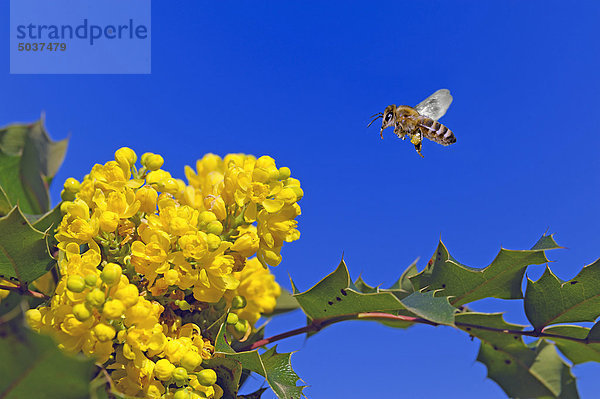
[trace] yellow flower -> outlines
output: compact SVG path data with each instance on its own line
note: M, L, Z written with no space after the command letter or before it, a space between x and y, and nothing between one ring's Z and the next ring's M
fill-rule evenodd
M265 269L255 257L247 261L243 271L234 274L240 281L239 287L235 290L227 291L226 296L230 305L233 298L238 295L243 296L246 300L246 306L235 311L241 319L247 320L253 326L262 314L272 312L275 307L277 299L281 293L281 289L279 285L275 280L274 275L270 273L269 269Z

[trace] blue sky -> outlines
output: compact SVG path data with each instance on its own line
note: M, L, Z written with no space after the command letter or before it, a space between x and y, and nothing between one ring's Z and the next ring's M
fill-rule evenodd
M272 156L301 180L305 193L299 225L301 239L283 248L284 262L273 271L282 285L289 288L288 274L301 289L309 288L337 265L343 253L353 278L360 274L371 284L391 285L413 259L421 256L421 269L441 238L458 261L477 268L489 264L500 248L527 249L548 229L565 249L550 252L551 267L562 279L570 279L584 266L599 258L600 138L600 46L599 3L588 0L567 5L557 1L301 2L154 2L152 12L152 75L8 75L8 29L0 29L0 53L4 59L0 76L0 126L16 121L34 121L44 110L48 129L55 140L71 135L69 153L56 181L85 175L94 163L107 161L121 145L162 154L171 173L183 178L183 167L210 151L222 155L233 151ZM309 386L305 393L312 398L343 397L419 397L504 398L502 390L486 377L485 366L475 362L479 345L464 334L442 327L419 326L401 331L370 323L355 322L331 326L305 342L301 336L280 343L279 351L300 350L292 358L294 368ZM377 127L366 128L370 116L391 104L416 104L439 88L451 89L455 101L441 121L454 131L458 142L449 148L425 141L421 160L408 141L398 140L389 129L380 140ZM507 310L508 321L525 323L521 301L497 301L474 303L472 308L484 311ZM576 366L581 397L592 397L598 390L598 365ZM271 323L268 335L303 325L302 313L293 313ZM529 270L529 277L539 277L542 266ZM8 19L8 2L1 2L0 11ZM53 199L58 202L60 186L53 187Z

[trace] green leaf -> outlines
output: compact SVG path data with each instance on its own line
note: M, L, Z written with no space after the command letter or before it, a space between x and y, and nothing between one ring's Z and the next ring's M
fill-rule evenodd
M408 267L403 273L397 282L388 289L390 291L400 290L406 292L407 294L415 292L412 282L411 283L410 278L418 274L417 263L420 258L416 258Z
M269 349L260 356L258 350L238 352L235 352L227 342L225 338L225 325L222 325L215 343L215 354L224 354L226 358L235 360L242 364L242 368L255 372L264 377L278 397L286 399L300 398L304 387L295 385L299 378L292 368L290 361L291 353L284 353L278 354L275 347Z
M451 300L451 305L458 306L481 299L491 297L503 299L518 299L522 298L521 284L525 269L529 265L548 263L544 251L549 249L560 248L551 236L543 236L531 250L510 250L502 249L491 264L483 268L473 268L461 264L451 257L441 240L435 254L424 270L409 279L417 290L439 291L435 295L455 297Z
M524 301L526 315L534 327L538 330L547 325L560 323L584 321L594 321L600 314L600 259L585 267L571 280L563 283L548 267L538 281L527 280L527 286Z
M266 313L261 316L265 317L271 317L275 315L289 312L295 310L299 308L299 306L296 300L288 290L281 288L281 295L278 297L276 305L272 313Z
M14 281L18 281L22 284L26 284L38 278L48 271L53 264L53 260L49 255L45 239L45 234L32 227L18 207L14 207L8 214L0 219L0 277Z
M362 293L374 293L379 292L379 288L377 287L373 287L367 284L362 278L362 276L359 276L357 280L352 284L352 282L349 288L351 288L356 291Z
M358 292L350 287L351 282L348 271L343 259L336 270L324 278L314 286L307 291L302 293L295 293L294 296L307 316L313 319L328 318L337 316L367 312L378 312L405 309L404 305L392 294L388 292L377 292L365 294Z
M522 398L532 398L545 397L567 399L579 398L577 390L575 377L571 374L571 369L558 354L554 345L548 343L542 339L537 346L530 348L513 348L502 350L496 350L489 345L482 342L477 360L485 364L488 369L488 377L498 383L509 397Z
M579 364L591 361L600 362L600 343L588 343L575 341L553 337L549 337L556 345L559 349L569 360L575 364ZM553 326L544 329L544 332L558 335L572 337L582 339L586 339L590 331L590 329L581 326L571 325L563 325L559 326Z
M10 327L4 325L3 328L13 328L13 331L5 331L6 335L0 341L0 375L0 397L8 399L35 398L52 398L77 399L88 398L90 394L90 380L93 374L94 361L81 357L75 358L62 353L49 337L39 335L16 325L18 323L11 323Z
M424 292L415 292L402 300L402 304L411 312L423 318L436 323L453 326L454 325L455 313L456 309L449 302L447 297L434 297L434 291Z
M562 360L556 351L555 346L542 340L536 347L528 347L524 342L521 335L509 332L523 330L524 326L507 323L499 313L490 314L471 312L456 314L456 326L482 341L477 359L488 368L488 377L498 383L509 397L522 398L536 398L540 397L563 398L578 398L575 380L570 371L570 367Z
M5 215L9 213L9 212L12 208L12 206L9 199L1 185L0 188L0 217Z
M240 384L240 379L242 372L242 367L241 363L233 359L225 358L213 358L208 360L204 360L202 365L203 367L213 369L217 375L217 384L224 390L223 399L237 398L237 394Z
M51 140L43 125L43 118L37 122L29 124L16 124L0 129L0 183L9 201L10 205L14 206L18 204L25 214L41 214L49 211L49 200L48 187L63 161L68 143L67 139L56 142ZM2 200L0 194L0 205Z

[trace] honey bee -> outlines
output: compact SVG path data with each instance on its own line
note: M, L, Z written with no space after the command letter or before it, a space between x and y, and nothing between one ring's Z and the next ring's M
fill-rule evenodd
M382 123L380 135L383 140L383 130L394 125L394 133L403 140L408 136L420 156L423 157L421 153L423 136L437 143L447 146L456 142L456 138L451 130L436 121L445 114L453 99L448 89L440 89L414 107L403 105L397 106L392 104L386 107L384 112L373 115L368 127L377 119L382 118Z

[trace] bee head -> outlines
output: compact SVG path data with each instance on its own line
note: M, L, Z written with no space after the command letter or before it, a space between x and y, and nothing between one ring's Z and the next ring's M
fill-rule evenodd
M382 131L387 128L395 125L395 116L396 106L392 104L392 105L387 106L382 115L382 124L381 131Z

